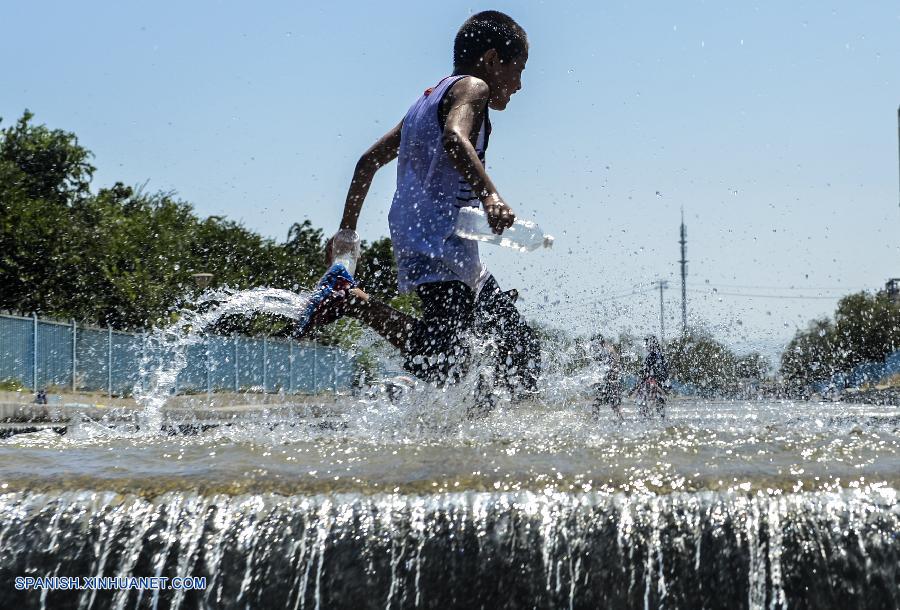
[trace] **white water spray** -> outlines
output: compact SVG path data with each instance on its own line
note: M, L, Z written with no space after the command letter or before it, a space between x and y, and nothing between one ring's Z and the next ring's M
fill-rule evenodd
M250 290L238 291L227 289L206 292L201 297L179 312L177 321L168 327L154 329L147 337L139 367L139 381L135 384L133 392L138 403L144 407L142 426L157 432L162 424L162 407L174 389L179 374L187 364L186 354L189 347L203 341L206 331L224 317L234 315L270 314L295 319L303 312L310 298L309 293L296 293L285 290L269 288L255 288Z

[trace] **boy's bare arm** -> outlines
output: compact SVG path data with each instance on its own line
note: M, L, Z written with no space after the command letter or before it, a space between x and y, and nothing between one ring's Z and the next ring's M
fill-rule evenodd
M515 215L499 195L476 151L472 142L476 141L482 124L490 93L488 85L483 81L474 77L460 79L447 94L446 102L449 106L443 134L443 146L455 168L469 184L482 202L489 224L495 233L499 234L514 223Z
M356 166L346 199L343 216L339 228L355 230L361 208L377 170L398 157L401 138L402 121L388 132L367 150L360 158Z

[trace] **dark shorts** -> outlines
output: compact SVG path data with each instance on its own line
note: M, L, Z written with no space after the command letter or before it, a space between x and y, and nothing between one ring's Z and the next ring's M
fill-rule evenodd
M506 292L502 291L494 278L490 277L480 291L475 308L475 328L476 334L493 340L496 346L495 377L496 382L506 386L511 392L522 391L531 392L536 389L541 368L540 341L536 332L528 325L515 306L513 298Z
M472 330L474 322L474 293L465 283L457 281L422 284L416 290L422 304L422 316L413 329L406 348L404 368L421 379L440 383L457 381L467 370L470 357L470 348L465 339L465 335Z
M471 361L471 349L467 336L472 333L492 340L496 348L495 382L512 390L534 391L540 370L540 343L536 334L520 315L511 297L500 289L492 276L487 280L476 300L474 291L462 282L455 281L424 284L416 289L422 303L422 317L413 330L405 353L405 369L425 380L441 383L458 381L467 371Z

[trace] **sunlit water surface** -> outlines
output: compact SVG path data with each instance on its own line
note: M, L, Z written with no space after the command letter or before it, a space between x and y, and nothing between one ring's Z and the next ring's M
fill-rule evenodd
M666 420L639 418L632 404L625 403L626 422L620 424L610 412L593 419L589 400L549 406L537 401L503 405L483 419L469 421L462 406L455 409L438 399L418 405L413 395L403 404L346 397L334 405L289 418L256 412L199 433L187 435L145 434L138 430L86 420L71 427L65 436L48 430L0 440L0 480L9 490L85 486L142 493L173 489L244 492L310 493L340 491L369 493L480 490L530 490L664 492L676 490L816 490L875 485L900 486L900 409L835 403L670 401Z
M154 349L141 363L142 384L135 392L145 408L137 419L72 420L63 436L50 429L0 440L0 583L18 576L204 576L208 586L198 591L23 591L0 586L1 608L634 608L895 608L900 606L900 412L896 407L803 402L670 400L665 419L638 417L634 404L626 400L623 423L605 408L592 415L592 388L604 372L587 365L565 375L567 354L546 354L547 367L539 397L517 404L502 395L495 409L483 417L471 417L478 368L459 385L442 390L403 379L392 397L384 385L332 400L303 399L294 408L250 409L227 421L206 421L162 408L185 361L185 349L222 316L258 311L291 317L306 304L304 296L263 289L209 294L206 304L150 337Z

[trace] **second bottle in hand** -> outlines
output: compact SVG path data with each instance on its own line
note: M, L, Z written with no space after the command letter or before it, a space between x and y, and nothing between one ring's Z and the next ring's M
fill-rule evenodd
M515 249L521 251L532 251L541 247L548 248L552 246L554 240L552 236L543 233L542 229L534 221L516 219L513 225L507 228L499 235L495 234L489 225L484 211L475 207L461 207L459 212L454 233L461 238L481 241Z

